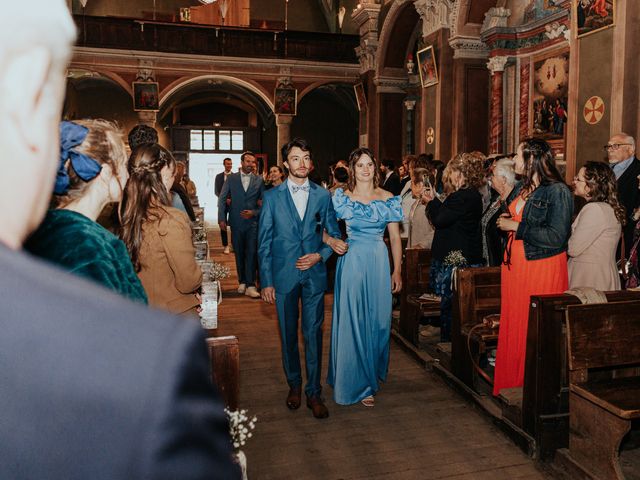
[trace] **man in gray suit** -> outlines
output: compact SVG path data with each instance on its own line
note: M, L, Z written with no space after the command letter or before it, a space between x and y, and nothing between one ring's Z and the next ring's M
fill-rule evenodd
M264 183L261 177L257 176L254 172L256 168L256 156L251 152L247 151L242 154L240 172L229 175L223 186L218 199L218 220L221 230L226 230L227 225L224 211L228 211L229 223L233 233L232 238L239 284L238 293L244 294L252 298L260 298L260 294L256 288L258 219L264 190ZM231 200L230 208L226 209L226 201L229 196Z
M0 194L0 315L2 326L0 338L0 413L0 479L97 480L162 479L217 479L238 478L239 472L232 463L228 424L220 401L208 379L207 357L203 335L199 325L133 304L99 286L30 257L21 250L21 244L42 220L50 199L58 166L58 130L65 84L65 72L76 31L64 0L31 0L28 10L18 2L7 2L0 23L0 141L3 147L0 164L4 182Z

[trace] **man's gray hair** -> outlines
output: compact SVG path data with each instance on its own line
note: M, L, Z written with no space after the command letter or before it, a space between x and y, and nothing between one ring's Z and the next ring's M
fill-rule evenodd
M76 37L76 29L65 1L61 0L31 0L27 2L3 2L3 11L0 17L0 68L13 53L18 53L34 46L40 46L46 48L52 56L52 68L56 70L66 68L71 54L71 49Z
M634 152L636 147L635 143L635 139L630 135L626 133L622 132L619 133L614 136L616 136L620 137L622 142L630 144Z
M494 163L493 172L493 176L502 176L505 180L507 184L511 186L515 185L516 180L515 175L514 166L515 164L513 160L506 158L504 158L499 160Z

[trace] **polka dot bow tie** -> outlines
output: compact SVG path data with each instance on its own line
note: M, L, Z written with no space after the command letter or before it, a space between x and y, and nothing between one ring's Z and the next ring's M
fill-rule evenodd
M305 185L300 186L294 185L292 185L292 193L294 194L299 191L309 192L309 185L307 184Z

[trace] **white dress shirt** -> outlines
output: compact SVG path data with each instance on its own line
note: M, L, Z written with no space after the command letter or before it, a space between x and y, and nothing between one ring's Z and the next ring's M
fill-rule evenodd
M247 191L250 184L252 175L251 173L247 174L241 172L241 180L243 188L245 192Z
M288 188L297 211L300 218L303 221L306 209L309 195L309 189L310 187L308 178L304 180L306 181L299 187L306 187L306 191L304 190L297 190L294 194L293 187L297 185L289 181L287 181Z

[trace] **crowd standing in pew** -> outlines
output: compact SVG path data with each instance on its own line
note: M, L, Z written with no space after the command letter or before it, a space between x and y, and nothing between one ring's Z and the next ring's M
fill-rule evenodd
M573 198L556 167L551 148L544 140L532 139L519 144L515 161L515 170L521 177L508 198L509 212L501 215L497 222L498 228L509 233L502 270L500 326L496 359L493 394L498 396L501 389L523 386L530 295L562 293L568 288L567 251L573 208Z
M56 172L62 168L69 176L69 192L74 190L76 181L85 182L92 195L117 197L120 179L112 180L119 173L125 176L123 151L110 159L92 149L100 143L108 151L117 143L116 136L94 144L93 124L87 124L88 134L70 147L93 159L95 169L85 157L78 163L60 159L58 132L63 103L66 72L76 31L66 3L61 0L33 0L27 9L16 1L5 4L0 26L0 139L4 150L0 160L4 183L0 193L0 270L0 315L3 333L0 337L0 363L3 393L0 397L0 478L125 480L130 479L239 479L240 471L233 462L229 426L222 404L210 381L203 329L195 322L188 322L130 300L104 287L21 251L24 240L43 221L56 180ZM87 222L87 229L97 231L94 224ZM91 175L79 164L87 162ZM68 246L72 251L81 239Z
M39 228L32 234L25 245L25 249L33 254L56 264L72 273L92 280L126 297L147 304L147 296L133 268L131 260L123 242L95 221L108 203L121 201L128 175L126 164L127 159L122 135L114 124L103 120L82 120L74 122L62 122L59 129L60 143L59 161L54 190L54 208L49 211Z
M176 163L171 153L158 144L141 144L132 153L128 164L129 177L121 207L121 237L125 243L139 277L148 295L150 304L177 314L196 314L201 300L197 293L202 281L202 272L195 260L195 251L192 243L191 226L186 214L172 206L170 191L171 186L174 182Z

